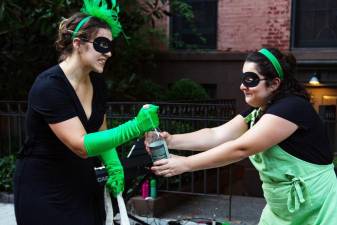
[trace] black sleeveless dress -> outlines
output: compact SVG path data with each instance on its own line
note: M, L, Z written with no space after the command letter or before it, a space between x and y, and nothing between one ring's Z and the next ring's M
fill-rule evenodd
M92 114L88 119L74 90L60 67L56 65L40 74L36 79L30 91L28 99L28 107L26 115L26 130L27 138L23 148L20 152L16 165L16 170L14 180L14 190L15 212L18 225L103 225L105 217L103 187L97 183L93 167L100 163L97 158L82 159L75 154L62 143L49 128L48 124L58 123L77 116L79 117L87 133L98 131L102 124L106 110L105 91L105 84L101 75L89 75L93 86Z

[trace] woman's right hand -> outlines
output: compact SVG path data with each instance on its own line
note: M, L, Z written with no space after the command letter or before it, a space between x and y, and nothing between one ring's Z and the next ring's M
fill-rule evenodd
M165 131L163 132L162 133L161 131L160 136L163 137L169 149L170 147L171 149L170 144L170 143L172 139L172 135L169 133Z
M176 157L172 157L167 159L162 159L155 162L151 168L151 171L157 175L158 176L170 177L181 174L185 172L187 172L191 171L191 169L188 162L189 162L189 157L177 156Z
M144 142L145 148L149 155L150 153L151 155L151 152L149 146L149 145L151 141L151 135L153 135L149 132L148 132L146 133L145 134L145 138ZM172 135L169 133L165 131L164 132L160 132L160 136L164 139L169 149L170 149L170 143L169 143L172 138Z

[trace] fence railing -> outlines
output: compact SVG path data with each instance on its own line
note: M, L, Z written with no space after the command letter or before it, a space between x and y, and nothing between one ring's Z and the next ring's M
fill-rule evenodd
M222 100L220 104L196 103L168 103L160 102L154 103L160 106L159 114L160 116L160 129L174 133L180 133L192 131L206 127L211 127L219 125L231 119L236 115L235 100ZM232 190L232 182L238 174L242 173L242 166L234 163L233 165L219 168L187 173L167 179L160 179L160 190L172 192L200 194L225 194L231 196ZM25 136L25 125L24 120L27 107L27 103L23 101L0 101L0 157L10 154L16 153L23 143ZM109 102L107 113L108 127L113 127L135 116L140 108L146 102ZM332 149L337 152L337 121L326 120L325 123L331 143ZM121 148L122 156L129 150L125 146ZM190 150L183 152L179 152L186 155L193 154ZM229 208L229 218L231 213Z
M16 153L23 143L25 136L25 125L24 121L25 117L25 113L27 108L27 103L24 101L0 101L0 157L7 155Z
M187 132L204 127L215 126L231 119L235 114L235 100L223 100L221 104L181 103L164 103L160 102L156 103L160 108L159 113L161 122L160 126L162 130L166 130L173 133L180 132ZM25 125L24 121L27 108L27 103L24 101L0 101L0 156L14 153L22 146L25 136ZM107 113L108 126L112 127L135 116L140 108L146 102L109 102L107 105L108 108Z
M236 113L234 100L224 100L219 104L195 103L168 103L160 102L154 103L160 106L159 112L160 120L160 129L174 133L180 133L187 132L206 127L211 127L219 125L229 120L234 117ZM27 103L23 101L0 101L0 156L16 153L23 144L25 136L25 125L24 120L27 107ZM161 189L171 191L216 194L224 193L224 180L220 178L229 173L228 167L204 171L195 172L168 179L162 182ZM108 127L113 127L135 116L140 108L146 102L109 102L107 113ZM121 147L122 157L129 149ZM194 154L190 151L185 151L185 155Z

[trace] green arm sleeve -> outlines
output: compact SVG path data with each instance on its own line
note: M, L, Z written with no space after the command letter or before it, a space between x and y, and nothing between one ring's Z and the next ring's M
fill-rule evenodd
M147 131L157 127L159 124L159 119L157 114L158 106L150 105L144 105L141 109L135 118L115 128L103 131L88 134L84 136L84 146L88 156L89 157L100 155L101 153L116 147L124 143L142 135Z
M84 145L87 152L88 157L96 156L112 148L114 148L120 145L141 135L141 134L136 124L136 120L131 120L115 128L88 134L84 138Z
M101 154L101 158L106 168L108 175L108 179L106 185L109 190L110 190L115 197L120 193L124 191L124 175L123 168L118 157L115 147L113 149L106 151Z

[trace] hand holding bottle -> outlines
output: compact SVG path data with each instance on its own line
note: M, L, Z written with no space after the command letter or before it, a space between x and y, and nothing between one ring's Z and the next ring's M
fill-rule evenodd
M151 154L151 152L149 147L149 143L152 136L152 132L149 132L145 133L145 138L144 142L146 151L150 154ZM161 132L159 132L159 134L165 141L168 148L169 149L171 137L172 135L169 133L165 131Z
M145 141L147 150L150 154L153 162L157 161L161 159L165 159L169 158L168 148L164 138L161 136L159 128L155 128L154 130L147 133L146 134L146 139Z

